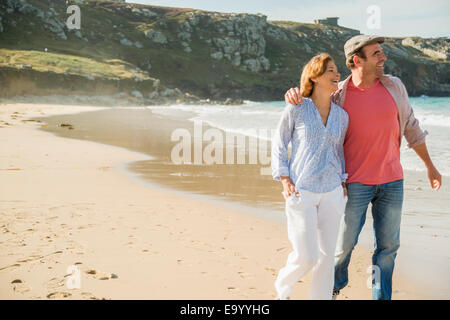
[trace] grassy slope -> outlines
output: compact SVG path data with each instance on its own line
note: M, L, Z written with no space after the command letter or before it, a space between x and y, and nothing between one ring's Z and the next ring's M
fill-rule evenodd
M90 74L106 79L132 79L137 76L144 79L159 78L168 86L175 86L205 97L212 97L211 84L222 89L222 94L230 92L248 99L265 99L278 96L287 88L297 84L301 72L300 67L315 53L327 51L334 57L343 77L348 74L344 60L341 41L328 41L325 34L331 30L344 32L350 30L346 28L284 21L270 21L271 24L284 28L288 31L306 35L311 52L307 52L301 41L288 41L272 38L266 35L266 50L265 55L271 62L271 71L257 74L244 71L225 60L216 61L210 57L211 47L205 45L205 39L224 37L204 25L192 34L192 40L189 44L193 53L187 53L182 50L181 42L176 37L180 24L185 21L192 9L168 8L133 4L133 7L148 8L158 13L158 17L152 18L134 15L126 7L131 4L102 1L86 1L81 7L82 17L82 35L90 40L84 41L65 29L69 40L62 40L44 28L40 19L33 15L27 15L17 12L10 16L18 23L15 28L5 24L5 31L0 34L0 66L19 67L24 64L31 65L34 70L62 73L72 70L68 73ZM418 68L416 58L429 59L416 49L408 48L409 58L396 59L397 64L414 76ZM165 45L156 44L147 39L143 33L148 30L160 30L168 37L169 43ZM51 1L52 5L60 15L59 19L65 19L66 1ZM132 42L140 42L145 48L128 47L120 44L119 31ZM50 0L27 0L44 11L48 8ZM427 73L433 73L429 65L420 66ZM151 69L146 69L147 62L151 63ZM386 45L396 45L393 40ZM31 29L29 22L35 24ZM44 48L48 48L48 52L44 52Z
M149 79L148 75L144 72L134 72L133 65L120 60L114 59L99 61L81 56L77 55L46 52L31 50L20 50L0 49L0 66L7 66L15 68L23 68L27 65L31 66L33 70L44 72L48 71L56 73L81 74L90 74L97 78L105 78L116 79L133 78L138 76L144 79Z

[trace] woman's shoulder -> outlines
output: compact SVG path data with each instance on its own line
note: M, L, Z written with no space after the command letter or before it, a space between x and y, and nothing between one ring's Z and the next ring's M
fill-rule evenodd
M302 121L307 117L310 112L310 110L309 112L311 106L312 100L308 98L302 98L302 102L303 103L294 105L290 104L287 104L286 107L285 111L289 113L292 117L292 118L297 120Z
M311 99L307 98L302 98L302 103L300 104L286 104L286 110L289 110L289 112L296 113L302 112L301 111L302 109L310 105L311 103Z
M309 106L309 105L313 105L312 99L308 97L302 97L302 105Z
M296 105L291 104L287 104L286 107L288 107L293 111L299 111L303 108L306 107L310 107L308 106L312 105L312 102L311 98L302 97L302 103L300 104L294 104Z
M345 122L348 123L349 119L348 113L340 106L332 102L332 103L334 107L337 111L339 114L340 119Z

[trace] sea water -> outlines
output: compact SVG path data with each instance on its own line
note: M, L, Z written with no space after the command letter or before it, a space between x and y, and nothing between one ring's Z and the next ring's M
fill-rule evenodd
M227 131L245 134L250 136L275 130L286 104L280 101L266 102L259 102L245 101L245 104L237 106L217 105L174 105L166 107L149 107L153 112L167 115L174 114L180 111L188 111L196 113L190 120L195 121L202 121L210 125ZM422 129L428 132L426 143L433 162L442 175L450 176L450 97L429 97L423 96L410 98L410 102L413 108L415 117L417 118ZM408 148L405 140L403 140L401 151L401 162L404 169L425 172L426 168L413 150ZM258 137L264 139L267 135Z

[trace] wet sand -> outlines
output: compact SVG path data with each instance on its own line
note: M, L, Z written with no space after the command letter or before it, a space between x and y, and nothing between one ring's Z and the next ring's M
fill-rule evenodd
M176 142L170 142L170 135L176 128L190 128L185 115L170 120L154 114L149 110L102 109L88 109L80 107L17 104L0 106L2 120L10 125L1 124L2 140L1 170L3 185L1 192L1 243L2 251L0 270L1 298L15 298L200 299L274 299L273 283L277 272L284 264L290 247L283 222L282 203L279 184L266 175L261 175L259 165L174 166L170 160L170 150ZM371 293L366 286L371 250L362 243L353 255L350 271L350 285L343 290L342 299L370 299ZM394 279L394 299L423 299L437 297L419 289L414 277L410 278L396 272ZM83 288L68 290L65 285L69 265L78 265L82 272ZM437 201L425 191L412 190L436 207L436 216L440 215L446 198ZM309 277L294 290L293 299L305 299ZM73 113L45 118L48 128L36 122L24 120L56 113ZM124 164L140 178L135 180L123 171ZM251 207L268 214L264 217L249 213ZM73 130L55 125L67 122L73 125ZM236 202L236 206L228 207L225 203Z

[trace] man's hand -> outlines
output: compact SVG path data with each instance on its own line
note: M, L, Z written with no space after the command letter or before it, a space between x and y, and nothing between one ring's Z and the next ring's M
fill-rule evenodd
M442 177L438 170L433 166L431 166L427 169L427 173L431 188L437 191L441 186L442 181Z
M433 162L432 162L427 149L426 143L423 143L414 147L413 148L413 149L424 163L427 169L427 173L431 188L437 191L441 186L442 179L441 175L438 170L434 167Z
M293 88L292 88L286 92L285 96L285 100L286 104L296 105L298 104L302 104L302 99L300 93L300 89L297 87Z
M280 177L283 187L283 191L286 197L286 198L290 197L292 193L295 193L298 197L299 193L295 191L295 186L292 182L288 176L282 176Z

